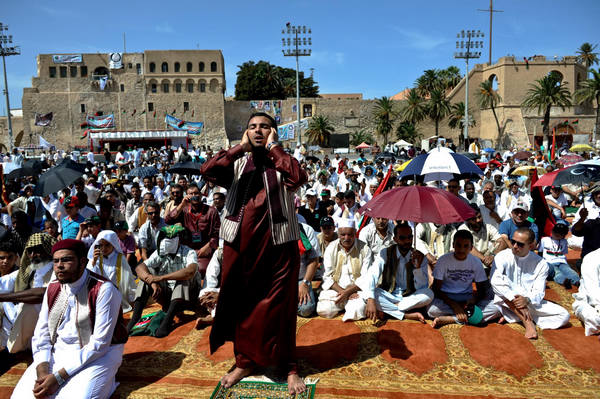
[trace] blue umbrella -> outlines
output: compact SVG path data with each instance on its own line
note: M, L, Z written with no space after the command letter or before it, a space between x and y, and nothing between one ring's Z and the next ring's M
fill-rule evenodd
M415 175L424 176L424 181L444 180L448 180L457 175L462 178L475 176L484 174L481 170L473 161L462 155L450 152L433 150L427 154L424 154L417 157L401 172L400 178L407 176L409 177Z
M489 147L482 150L482 151L490 153L494 153L497 151L493 148Z
M131 170L128 174L129 177L132 177L136 176L140 178L156 176L159 172L160 171L156 168L152 166L141 166L143 167L138 167Z

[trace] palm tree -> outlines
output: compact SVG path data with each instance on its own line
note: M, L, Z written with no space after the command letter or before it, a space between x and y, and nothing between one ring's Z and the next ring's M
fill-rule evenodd
M329 143L329 139L331 135L335 130L329 120L328 116L319 115L315 115L309 123L308 129L306 132L308 136L309 142L321 146L327 146Z
M447 90L451 90L458 85L462 78L459 68L455 66L451 66L446 69L440 71L439 74L443 87Z
M600 134L600 68L596 70L592 69L589 70L592 74L591 78L581 82L581 88L575 91L575 99L578 104L587 103L592 103L594 99L596 102L596 110L595 131Z
M439 71L434 69L430 69L424 71L423 75L416 80L415 85L418 92L421 96L425 97L429 96L432 91L441 87L442 83L439 75Z
M384 146L386 146L388 141L388 136L391 131L393 127L393 123L396 116L396 112L394 109L394 105L393 100L385 96L381 98L376 100L375 107L373 111L373 116L375 120L376 126L376 130L379 135L383 136L384 140Z
M350 144L354 146L356 146L364 142L368 144L370 144L374 142L373 137L371 134L366 132L365 129L362 129L351 133L350 140Z
M450 104L448 100L445 95L445 90L437 88L430 91L430 98L427 103L428 115L435 123L435 135L438 136L439 134L439 122L450 113Z
M499 146L502 141L502 129L499 122L496 112L495 108L498 103L502 101L501 96L493 88L493 84L491 80L485 80L480 84L479 89L478 97L480 108L491 108L494 117L496 122L498 133L498 139L497 143Z
M464 128L465 104L464 102L459 102L451 105L451 111L449 117L449 121L448 123L449 127L453 129L458 128L462 131ZM472 116L472 115L469 109L469 127L472 127L476 125L476 122Z
M547 143L550 143L550 132L549 127L550 111L553 106L560 106L563 111L568 107L571 107L571 95L567 88L564 86L557 75L551 73L541 78L536 80L534 84L530 84L530 87L522 104L522 106L528 109L537 108L538 115L543 112L543 133Z
M410 89L400 114L402 120L410 123L413 125L415 125L423 120L427 115L427 110L426 101L418 93L417 89Z
M576 52L578 55L577 57L579 62L585 65L586 69L586 78L590 77L589 76L589 68L593 65L598 63L599 61L598 57L598 53L594 52L598 45L593 45L585 41Z
M404 140L410 142L414 144L421 136L417 129L415 125L408 121L403 121L397 126L396 131L396 136L398 140Z

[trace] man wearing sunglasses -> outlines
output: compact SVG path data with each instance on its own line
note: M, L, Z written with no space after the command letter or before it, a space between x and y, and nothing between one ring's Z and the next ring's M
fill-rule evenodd
M146 212L148 219L141 227L138 236L138 248L140 249L142 260L144 261L148 259L156 249L157 237L159 232L162 227L167 226L164 220L160 215L160 207L157 202L151 201L146 206Z
M557 304L544 300L546 279L549 269L545 260L531 251L537 246L534 232L526 227L520 227L513 233L510 248L502 251L495 256L494 265L490 279L495 296L493 301L499 308L504 320L510 323L515 322L522 322L525 328L525 337L531 339L537 339L536 326L542 329L557 329L567 324L570 316L568 311Z

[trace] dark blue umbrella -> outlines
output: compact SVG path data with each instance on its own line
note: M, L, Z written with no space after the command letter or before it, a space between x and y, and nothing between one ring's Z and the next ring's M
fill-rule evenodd
M494 153L497 151L493 148L489 147L482 150L482 151L490 153Z
M408 165L400 174L400 178L407 176L409 177L415 175L424 176L424 181L444 180L448 180L452 178L456 175L463 175L460 177L470 177L476 175L482 175L483 173L479 167L472 161L466 157L456 153L440 150L436 148L428 153L419 156L414 159Z
M138 167L131 170L128 174L129 177L138 177L140 178L156 176L158 173L159 175L159 170L153 166L141 166L143 167Z

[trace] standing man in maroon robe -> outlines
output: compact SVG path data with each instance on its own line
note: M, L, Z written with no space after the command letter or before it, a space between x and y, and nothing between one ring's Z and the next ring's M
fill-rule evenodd
M236 368L221 379L223 387L230 387L251 373L256 366L276 365L286 372L289 391L292 396L306 390L303 380L297 375L295 354L296 319L300 257L297 241L300 237L294 204L294 192L308 180L297 160L285 153L278 141L276 122L267 113L255 113L250 118L240 144L226 151L222 151L204 164L201 171L205 179L228 189L220 235L224 242L221 287L215 318L210 337L211 351L215 351L226 341L234 341Z

